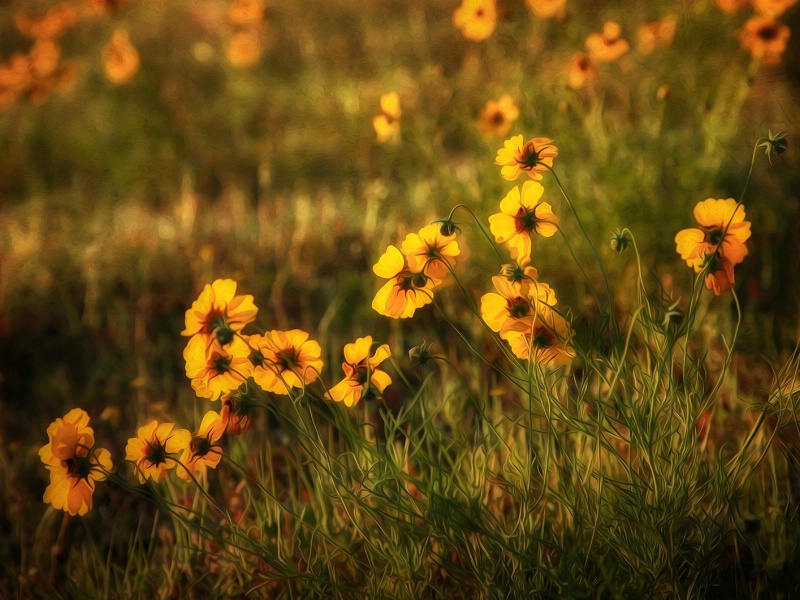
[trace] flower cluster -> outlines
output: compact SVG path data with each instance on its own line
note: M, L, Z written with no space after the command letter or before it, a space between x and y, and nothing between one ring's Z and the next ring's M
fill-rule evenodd
M378 143L384 143L398 138L400 134L400 120L402 112L399 94L393 91L381 96L380 103L380 111L373 119L373 125Z

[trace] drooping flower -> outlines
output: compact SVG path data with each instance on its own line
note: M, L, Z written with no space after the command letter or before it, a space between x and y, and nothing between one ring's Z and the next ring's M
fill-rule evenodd
M392 381L388 374L377 367L391 355L388 344L383 344L370 356L373 342L371 336L365 336L357 339L354 343L346 344L344 348L345 362L341 365L346 377L330 389L326 396L334 401L341 402L350 407L358 403L361 398L370 393L374 389L380 394Z
M462 4L457 8L452 17L453 23L461 32L464 37L470 40L477 41L482 41L490 37L496 27L497 13L495 0L462 0Z
M192 475L196 478L210 468L215 469L221 460L222 450L219 442L226 430L226 426L220 413L210 410L203 417L197 435L193 436L188 445L184 448L177 471L178 476L187 481L192 481Z
M168 470L174 468L177 464L176 459L191 442L192 436L188 430L182 429L174 429L175 423L163 423L159 424L157 420L153 420L137 430L137 437L129 438L126 448L126 460L134 463L140 483L144 484L149 477L156 483L164 478Z
M245 431L249 426L251 422L251 412L255 405L252 398L246 390L241 387L236 391L228 393L221 397L221 418L227 432L232 435L239 435Z
M657 48L667 47L671 45L674 39L677 25L677 18L673 15L668 15L662 19L642 24L637 31L638 50L644 54L649 54Z
M511 281L502 275L493 277L492 281L496 291L482 295L480 310L482 318L491 329L503 336L510 331L529 332L535 320L540 320L557 302L555 293L549 285L538 281L538 273L534 267L528 266L524 268L524 278L518 281Z
M50 425L47 430L49 442L39 450L40 458L50 472L50 483L45 491L43 499L57 509L66 511L72 516L85 514L91 509L94 489L96 482L105 480L113 467L109 450L94 447L94 430L88 426L89 416L83 409L73 409L63 419L59 418Z
M411 233L407 235L401 247L409 266L412 271L422 271L438 283L449 274L448 263L452 269L455 263L455 257L461 253L454 235L446 236L441 233L441 228L436 222L423 227L418 233Z
M596 62L613 62L617 60L630 50L630 45L625 39L621 38L621 28L619 24L613 21L609 21L604 24L603 33L593 33L588 36L585 43L586 47L591 58Z
M485 136L496 135L501 137L506 136L513 124L519 117L519 109L513 98L509 95L505 94L496 100L489 100L480 113L479 122L479 128Z
M120 85L129 82L139 70L140 60L138 52L131 42L128 32L122 28L114 31L110 41L103 49L104 70L107 78L113 84Z
M219 279L210 284L206 284L198 299L193 302L191 308L185 313L185 328L180 335L191 336L198 334L210 337L214 336L221 344L226 345L232 341L235 333L239 332L248 324L255 320L258 309L254 304L252 295L236 295L237 282L229 279Z
M262 336L250 336L250 343L263 357L263 364L255 366L252 375L254 382L266 391L287 396L292 388L301 388L317 379L323 367L321 357L321 348L318 342L309 339L309 334L297 329L287 331L268 331Z
M597 78L599 73L597 68L594 65L588 55L580 52L574 54L569 64L567 74L567 83L569 87L576 90L581 88Z
M416 309L432 302L436 281L421 271L417 271L410 268L404 255L395 246L391 244L373 267L373 271L376 275L389 281L383 285L374 298L371 306L379 314L393 318L407 318L412 317Z
M777 18L784 13L787 9L796 4L798 0L752 0L753 7L758 14L768 17Z
M186 375L192 380L191 384L198 396L216 400L223 394L239 387L252 373L253 365L250 359L250 347L239 335L235 336L230 343L224 346L215 338L208 338L202 335L194 335L189 341L183 353Z
M384 143L388 141L399 137L400 129L400 120L402 113L399 94L393 91L381 96L380 103L380 112L373 119L373 125L378 143Z
M526 142L521 134L504 141L504 147L498 150L495 164L502 166L501 173L506 180L513 181L524 171L534 180L540 180L547 167L552 167L554 158L558 156L558 151L549 138L534 138Z
M710 198L700 202L695 206L694 215L700 227L681 230L675 237L676 248L682 259L698 273L707 267L706 286L718 294L730 288L733 284L733 266L743 261L748 251L745 243L750 236L750 222L746 221L744 207L731 198L725 199L714 199Z
M558 366L568 364L575 356L575 351L568 345L572 334L569 324L563 316L554 311L545 311L541 318L534 320L530 332L511 331L501 335L509 344L513 353L522 360L531 360L542 366Z
M530 256L532 235L547 237L553 236L558 230L559 217L553 214L550 204L546 202L539 202L545 190L538 182L528 181L523 184L521 194L519 187L514 187L500 203L500 212L489 217L491 231L498 243L507 243L513 259L519 259Z
M739 40L742 48L750 52L752 56L766 66L773 66L780 63L782 54L786 49L791 33L789 28L785 25L775 21L772 17L756 15L750 18L739 32Z
M566 6L567 0L526 0L527 6L531 9L535 16L541 19L548 19L556 16L559 19L563 19L566 14Z

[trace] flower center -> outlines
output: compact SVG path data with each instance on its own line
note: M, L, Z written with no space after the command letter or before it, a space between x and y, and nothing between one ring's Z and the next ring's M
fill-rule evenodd
M550 347L555 345L558 341L558 339L553 332L546 327L542 327L537 331L535 333L533 339L533 345L537 347Z
M206 437L200 437L198 436L193 438L190 445L190 449L194 457L203 457L208 454L212 447L211 441Z
M711 244L715 245L715 246L721 242L723 238L723 232L721 228L714 228L707 231L707 241Z
M147 447L145 452L147 460L153 465L158 465L166 462L168 455L165 444L163 444L160 440L156 439L148 442Z
M540 155L544 148L536 149L533 140L526 143L521 150L519 155L516 160L522 170L532 170L533 168L541 163Z
M769 25L761 28L757 31L757 37L765 41L770 41L776 39L778 36L778 28L773 25Z
M354 365L355 377L355 381L360 385L365 385L369 382L370 376L368 365L361 363L357 365Z
M282 351L277 354L277 364L282 367L283 370L293 370L299 366L298 363L296 353L294 348L289 348Z
M212 363L212 370L218 373L224 373L230 370L231 359L229 357L216 353L212 357L211 365Z
M515 217L515 228L517 232L527 231L528 232L535 231L540 220L537 218L534 210L527 210L523 208L520 208Z
M90 456L81 457L77 455L65 461L68 475L77 479L87 479L93 469L93 465Z
M507 304L508 313L512 318L519 319L529 315L531 306L530 302L527 298L519 297L509 298Z

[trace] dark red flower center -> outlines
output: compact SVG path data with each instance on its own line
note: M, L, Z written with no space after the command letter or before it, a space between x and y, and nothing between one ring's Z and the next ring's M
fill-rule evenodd
M760 28L759 28L756 34L758 38L764 41L771 41L777 38L779 31L777 25L766 25Z

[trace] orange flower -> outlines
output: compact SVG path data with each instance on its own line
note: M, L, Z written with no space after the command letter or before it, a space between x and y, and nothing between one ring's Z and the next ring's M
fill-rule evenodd
M233 340L235 333L240 332L246 325L255 320L258 309L254 304L252 295L235 295L237 286L235 281L228 279L219 279L210 284L206 284L198 298L186 312L185 317L185 328L180 335L189 336L200 334L209 337L213 336L222 344L228 344Z
M568 343L573 334L568 323L564 317L554 311L547 311L541 318L534 321L532 331L527 332L511 331L503 336L509 344L513 353L520 359L525 360L531 358L536 363L543 366L558 366L567 364L575 357L575 353Z
M190 431L183 429L173 430L176 424L170 423L159 423L154 419L148 424L139 428L135 438L129 438L126 448L126 459L135 463L136 470L140 483L144 484L149 477L156 483L166 476L166 472L177 465L176 456L190 444L192 437Z
M797 3L797 0L752 0L753 6L757 13L767 17L776 18L783 14L787 9Z
M743 8L748 4L748 0L713 0L718 9L727 14L730 14L739 10Z
M670 15L663 19L643 24L639 28L637 32L638 46L639 51L647 55L657 48L670 46L673 42L677 24L677 17Z
M585 44L591 58L596 62L614 62L629 51L630 47L628 42L620 37L621 33L621 28L619 24L613 21L607 21L604 25L602 34L594 33L589 35L586 40Z
M506 180L514 181L523 170L534 180L542 180L542 173L553 166L553 159L558 156L558 151L549 138L538 137L526 142L521 134L504 141L504 147L498 150L495 163L502 166L501 173Z
M526 0L526 3L533 12L535 16L541 19L548 19L555 16L559 19L563 19L566 15L566 0Z
M706 286L718 294L730 288L733 283L733 266L742 262L748 252L745 243L751 234L750 230L751 224L745 220L745 209L732 198L723 200L710 198L697 204L694 210L694 216L701 227L681 230L675 237L676 248L682 259L698 273L707 267Z
M403 254L395 246L390 245L387 250L373 267L373 271L376 275L389 281L382 286L373 300L372 307L379 314L393 318L407 318L412 317L416 309L432 302L433 292L436 282L422 272L412 270Z
M786 48L791 31L787 26L775 21L770 17L762 16L752 16L738 33L741 47L750 52L752 56L766 66L772 66L780 63L782 55Z
M230 6L228 12L228 19L232 24L241 26L258 25L262 23L264 16L265 4L263 0L234 0Z
M191 438L190 442L184 449L180 461L183 464L178 466L177 473L179 477L187 481L192 481L192 476L196 477L200 474L205 474L206 470L216 468L221 459L222 454L221 445L218 443L227 428L220 414L212 410L204 415L197 435Z
M506 94L495 100L489 100L481 112L479 120L479 128L485 136L496 135L503 137L508 133L512 125L519 118L519 109L511 96Z
M588 83L596 79L598 75L598 71L587 54L579 52L574 54L568 68L567 78L567 82L570 88L578 90L583 87Z
M381 96L380 103L380 113L373 118L373 125L376 135L378 143L384 143L399 136L400 130L400 118L402 113L399 94L393 91Z
M31 72L29 56L17 52L5 63L0 65L0 107L10 106L16 102L19 97L33 85L34 81Z
M448 264L452 269L455 263L455 257L461 253L455 238L455 233L449 236L444 236L438 223L433 223L424 227L417 233L411 233L407 235L401 247L411 270L423 272L438 283L449 274Z
M119 85L130 81L139 70L140 62L139 54L131 42L128 32L123 29L116 29L113 34L110 42L103 49L104 68L107 79L114 84Z
M529 266L524 268L524 278L518 281L511 281L503 276L494 276L492 281L497 293L491 292L483 295L481 299L481 316L488 326L503 337L510 331L530 332L534 320L541 320L543 314L547 313L557 302L555 293L549 285L538 281L538 275L535 268Z
M262 54L262 48L260 35L258 31L250 30L234 32L228 43L226 56L231 65L237 68L247 68L256 64L259 60Z
M381 394L392 381L389 375L376 367L391 355L388 344L381 345L371 357L370 354L373 342L371 335L359 338L353 343L346 344L344 348L345 362L341 365L346 377L333 387L325 396L337 402L342 402L349 407L354 406L362 398L374 392L373 388Z
M528 181L523 184L521 195L518 187L514 187L500 203L500 212L489 217L491 231L498 243L507 243L512 257L516 259L522 259L530 256L532 235L536 234L545 237L552 237L558 230L559 217L553 214L550 204L545 202L539 202L545 190L538 182Z
M223 394L239 387L252 373L253 365L250 359L250 347L238 334L229 344L222 346L217 339L195 334L189 341L183 353L186 375L192 380L191 385L198 396L216 400Z
M462 0L462 4L456 10L453 15L452 20L456 28L460 29L463 36L469 40L478 41L482 41L490 37L494 30L496 25L497 15L495 0Z
M63 3L52 7L40 16L32 16L28 14L20 13L16 14L14 18L17 29L24 36L38 40L45 39L54 39L60 36L64 30L74 25L77 21L77 13L72 6Z
M33 74L40 78L44 78L53 74L57 70L61 52L59 46L53 41L49 39L42 39L36 41L30 52L30 66Z
M249 342L258 351L263 359L262 364L255 367L253 375L254 382L265 391L285 395L289 394L291 388L301 388L317 379L323 367L321 357L321 348L318 342L308 339L310 334L297 329L287 331L268 331L262 336L251 336Z
M57 509L66 511L72 516L85 514L91 509L95 482L105 480L112 466L109 450L95 448L93 429L88 426L89 416L83 409L73 409L62 419L57 419L47 428L49 443L42 447L38 453L42 461L50 472L50 483L45 491L43 499Z
M255 405L248 393L240 388L238 391L223 395L221 399L222 408L221 413L221 418L227 432L233 435L239 435L250 426L251 419L250 414L252 409Z

